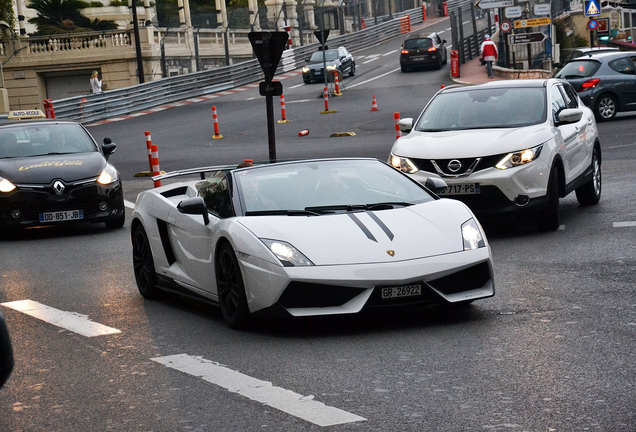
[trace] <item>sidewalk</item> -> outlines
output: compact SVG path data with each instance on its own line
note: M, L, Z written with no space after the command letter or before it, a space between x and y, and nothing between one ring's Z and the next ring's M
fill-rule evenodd
M460 76L459 78L450 77L454 82L460 84L475 84L508 79L503 77L497 76L493 78L488 78L487 73L486 66L481 64L478 57L473 59L460 66L459 72Z

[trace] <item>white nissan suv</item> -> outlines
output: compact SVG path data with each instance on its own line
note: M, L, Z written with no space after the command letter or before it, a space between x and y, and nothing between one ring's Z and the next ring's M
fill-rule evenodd
M389 163L395 168L406 173L423 184L428 177L439 177L448 184L441 196L460 200L467 204L480 219L516 214L535 217L541 230L556 230L559 226L558 200L575 190L580 205L592 205L598 203L601 195L601 148L593 112L583 104L576 92L567 82L553 79L502 81L467 87L451 86L440 90L429 102L415 122L410 118L399 120L400 129L408 134L397 139L392 148Z

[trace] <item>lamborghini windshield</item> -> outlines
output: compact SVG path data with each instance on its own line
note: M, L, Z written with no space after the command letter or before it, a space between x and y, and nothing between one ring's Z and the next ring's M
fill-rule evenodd
M546 106L545 87L519 87L517 88L493 88L473 90L464 90L441 93L433 99L419 118L414 130L426 132L436 132L473 129L522 127L546 122Z
M314 215L346 211L381 210L405 206L430 201L434 199L424 188L382 162L376 160L358 159L336 160L290 163L268 166L257 167L233 173L240 197L241 205L247 215L263 214Z

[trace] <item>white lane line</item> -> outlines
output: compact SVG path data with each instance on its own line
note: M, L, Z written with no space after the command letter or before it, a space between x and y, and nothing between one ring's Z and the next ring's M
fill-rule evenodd
M366 64L377 60L380 58L378 57L373 57L375 58L370 58L370 59L362 63L362 64Z
M121 333L121 331L92 321L85 316L77 313L61 311L47 306L31 300L13 301L12 302L2 303L0 305L13 309L54 325L87 337L91 337L112 334Z
M636 226L636 221L627 221L625 222L615 222L613 223L613 227L617 228L620 227L632 227Z
M384 56L390 55L396 52L398 52L398 50L394 50L390 51L384 54L381 55Z
M368 420L364 418L313 400L313 396L304 396L282 388L273 386L270 382L262 381L232 370L215 362L185 354L179 354L170 356L151 358L151 360L190 375L195 376L224 388L230 391L320 426L327 426Z
M400 70L400 68L396 68L396 69L390 71L386 73L370 79L365 81L360 82L352 85L347 86L347 88L351 89L352 88L366 83L371 82L378 79L390 74L396 72Z
M289 89L293 89L298 87L303 86L306 84L302 83L300 84L299 84L289 87Z
M124 203L125 207L132 209L134 209L135 203L131 202L127 200L124 200Z

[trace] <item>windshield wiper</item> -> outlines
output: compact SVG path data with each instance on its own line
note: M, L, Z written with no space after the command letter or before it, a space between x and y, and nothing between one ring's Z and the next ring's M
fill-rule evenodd
M336 211L356 211L375 210L392 209L398 206L405 207L412 205L414 203L406 202L380 202L382 203L359 204L340 204L336 205L314 206L305 208L306 211L321 212L321 213L326 212L330 213Z
M250 216L273 215L296 216L318 216L322 214L319 213L305 209L306 210L294 210L284 209L280 210L276 209L268 209L270 210L246 211L244 216Z

